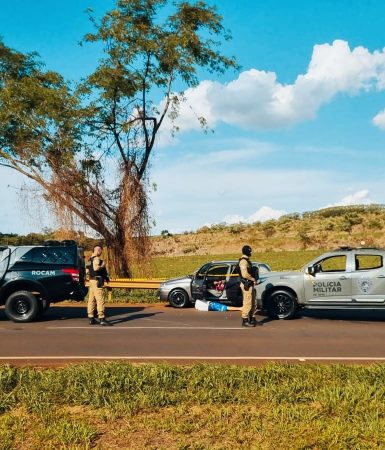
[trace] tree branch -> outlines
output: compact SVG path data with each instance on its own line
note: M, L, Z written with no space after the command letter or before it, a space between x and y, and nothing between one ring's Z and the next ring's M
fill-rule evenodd
M116 112L117 102L117 93L118 89L115 85L114 92L112 109L113 121L113 127L112 129L115 140L122 158L125 167L128 168L128 161L125 154L123 147L120 141L120 138L119 133L117 130Z

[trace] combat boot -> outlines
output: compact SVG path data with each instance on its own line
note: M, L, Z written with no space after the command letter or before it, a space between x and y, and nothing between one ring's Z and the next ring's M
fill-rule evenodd
M105 319L106 318L102 318L99 323L101 324L99 325L106 326L113 326L113 324Z
M249 320L249 322L253 324L255 326L261 326L262 324L262 323L256 320L255 316L251 316Z
M89 325L94 325L99 323L94 317L90 317L89 320Z
M253 323L249 321L249 319L242 318L242 326L247 327L255 327L255 323L254 325Z

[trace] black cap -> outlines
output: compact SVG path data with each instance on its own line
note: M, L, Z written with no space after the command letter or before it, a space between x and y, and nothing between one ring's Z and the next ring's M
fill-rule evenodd
M252 252L252 248L248 245L246 245L242 247L242 254L243 254L250 257Z

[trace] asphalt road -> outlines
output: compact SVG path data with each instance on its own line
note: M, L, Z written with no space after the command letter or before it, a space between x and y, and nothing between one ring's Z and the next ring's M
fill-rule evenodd
M364 311L346 312L303 312L298 318L287 321L272 321L262 316L257 317L264 325L249 329L240 327L240 312L199 312L192 308L180 310L161 305L108 307L107 312L108 318L114 323L113 327L89 326L84 305L74 306L52 306L41 321L27 324L18 324L6 320L3 309L0 309L0 363L9 363L19 365L61 365L70 362L117 359L135 362L153 361L165 361L174 363L189 363L207 361L222 363L257 365L267 361L298 362L347 362L360 363L385 361L385 312Z

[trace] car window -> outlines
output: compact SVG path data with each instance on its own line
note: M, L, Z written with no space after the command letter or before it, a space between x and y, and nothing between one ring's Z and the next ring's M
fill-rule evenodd
M75 257L74 248L72 247L54 248L50 247L46 247L42 248L38 247L34 249L34 255L33 259L35 263L54 264L72 264L76 261L77 255Z
M209 293L215 296L218 296L217 293L220 295L224 289L224 284L226 281L227 276L230 268L229 264L217 264L210 267L207 272L205 282L207 290Z
M364 270L377 269L383 267L383 259L381 255L370 255L364 254L366 255L356 255L355 258L355 271Z
M259 264L258 269L259 267L259 274L261 274L266 273L271 271L270 267L264 264Z
M209 264L206 264L203 266L196 272L195 279L199 280L203 280L206 274L207 270L210 266L210 262Z
M230 265L227 264L223 265L215 265L211 267L210 268L207 272L206 277L208 279L222 279L226 278L227 275L229 270L229 266Z
M19 261L26 262L32 262L33 257L32 254L32 249L29 247L17 247L12 250L11 258L10 260L10 264L12 265Z
M346 255L335 255L337 256L332 256L324 259L318 262L319 267L320 265L321 272L338 272L345 271L346 269Z

